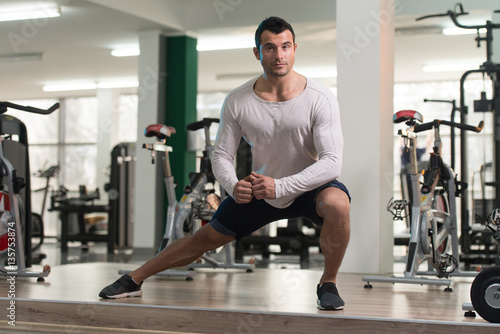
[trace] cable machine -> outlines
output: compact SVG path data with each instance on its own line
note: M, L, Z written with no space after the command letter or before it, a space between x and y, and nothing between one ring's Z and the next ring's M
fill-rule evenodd
M476 112L493 112L494 116L494 150L493 155L494 181L485 183L486 185L494 188L494 194L493 207L500 207L500 163L495 163L500 161L500 64L497 64L492 61L493 49L492 51L493 29L500 29L500 24L492 23L488 19L484 25L464 25L458 22L458 17L469 14L464 12L462 4L458 3L453 10L450 10L445 13L428 15L418 18L417 21L430 18L448 16L457 27L464 29L472 29L477 31L477 35L475 39L477 47L480 47L482 42L486 44L486 61L477 69L473 69L465 72L460 79L460 101L458 109L460 117L460 123L466 124L467 120L468 108L465 104L465 81L472 74L477 73L481 73L488 76L492 82L492 100L487 100L484 91L481 95L481 99L474 102ZM471 218L468 206L469 200L468 192L462 189L461 198L461 236L460 241L462 254L462 258L466 260L472 252L471 246L474 232L471 227ZM467 162L467 138L466 131L460 130L460 154L461 180L467 180L469 176ZM485 34L481 35L480 30L486 30Z

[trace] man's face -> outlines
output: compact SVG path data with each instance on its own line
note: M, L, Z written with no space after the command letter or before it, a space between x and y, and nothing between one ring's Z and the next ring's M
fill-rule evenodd
M259 49L254 48L254 53L256 57L261 63L264 70L264 76L281 77L287 75L294 65L295 51L297 46L293 41L293 35L288 29L279 34L275 34L265 29L261 36L261 43Z

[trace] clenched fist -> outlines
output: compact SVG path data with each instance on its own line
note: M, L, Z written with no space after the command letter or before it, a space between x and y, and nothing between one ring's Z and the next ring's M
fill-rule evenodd
M275 182L273 178L266 176L254 172L250 172L252 173L244 179L251 181L252 187L251 186L252 191L254 197L258 199L275 199L276 197L275 186Z
M236 202L236 203L240 204L249 203L253 197L252 190L252 184L248 179L248 175L246 178L239 181L235 186L233 190L233 196Z

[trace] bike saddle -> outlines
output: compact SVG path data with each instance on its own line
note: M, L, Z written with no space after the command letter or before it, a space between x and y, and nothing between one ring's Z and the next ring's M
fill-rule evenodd
M423 121L423 115L418 112L414 110L400 110L393 115L393 123L396 123L395 124L411 120L419 121L421 124Z
M156 137L161 140L163 140L170 136L176 132L175 128L168 126L160 124L153 124L148 126L147 126L144 132L145 136L148 137Z

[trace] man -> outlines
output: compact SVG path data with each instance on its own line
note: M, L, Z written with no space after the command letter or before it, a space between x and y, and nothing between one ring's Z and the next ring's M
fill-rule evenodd
M102 290L99 296L103 298L119 298L131 296L141 296L141 285L145 279L161 271L190 264L206 252L248 235L270 222L286 218L304 217L322 226L320 244L325 260L325 269L317 287L319 309L342 309L344 305L336 286L338 272L348 244L350 231L349 222L350 196L344 185L336 180L341 171L343 142L337 101L333 93L294 71L293 66L297 46L293 29L285 20L277 17L269 17L261 23L255 34L256 44L254 50L255 58L261 62L263 74L229 93L222 108L220 124L212 160L213 171L218 181L230 195L219 207L211 222L192 235L174 242L152 259L139 268ZM240 140L242 136L252 148L253 172L242 180L237 179L233 162Z

